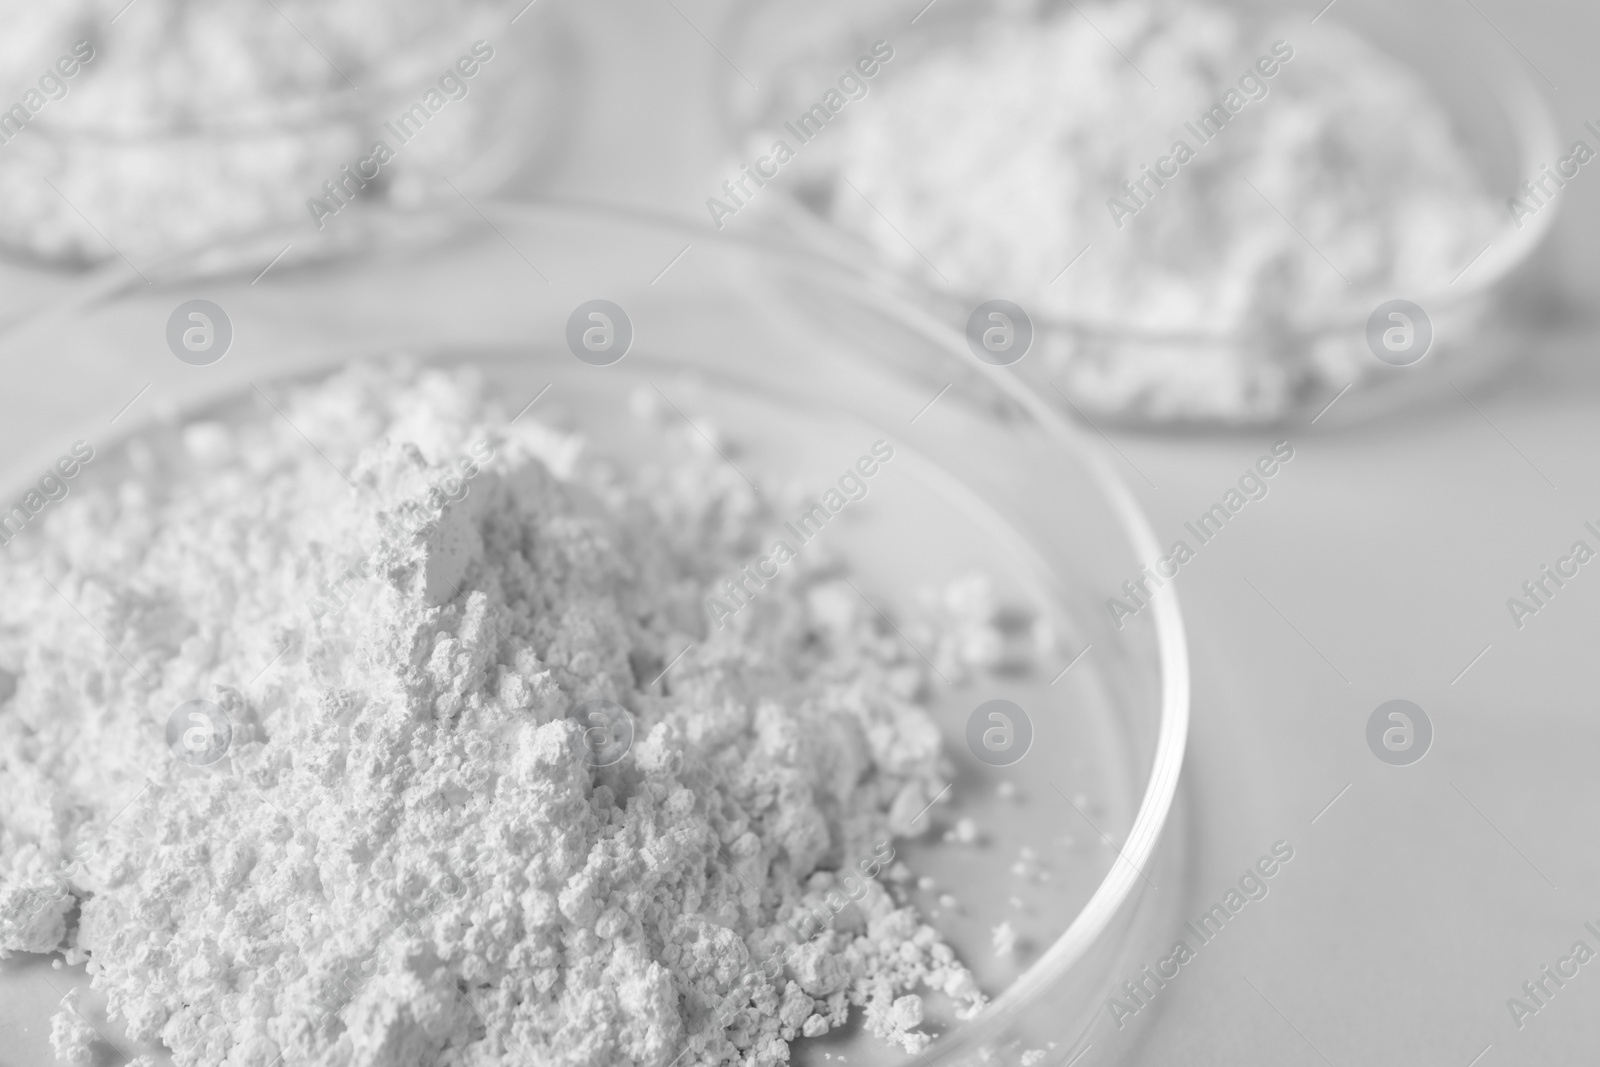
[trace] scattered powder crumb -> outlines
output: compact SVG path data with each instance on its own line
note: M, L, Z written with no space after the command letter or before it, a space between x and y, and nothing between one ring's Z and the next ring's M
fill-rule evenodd
M923 875L917 879L917 888L926 892L931 892L935 890L937 885L936 881L930 876Z
M1004 958L1014 954L1017 946L1018 934L1009 921L1004 921L993 929L991 935L991 942L996 956Z
M930 805L929 791L920 780L910 780L900 787L891 802L888 814L888 823L891 830L898 837L919 837L931 827L933 820L921 817Z
M1021 1067L1034 1067L1044 1059L1046 1051L1042 1049L1031 1049L1023 1052L1020 1058Z
M1014 782L1007 780L1002 782L997 786L996 793L998 798L1009 801L1016 799L1018 792L1017 788Z
M47 516L49 536L18 539L0 559L0 668L16 685L0 704L0 953L60 951L89 970L133 1042L165 1044L178 1066L391 1067L424 1063L449 1067L782 1064L795 1037L823 1035L863 1008L868 1031L913 1053L927 1046L918 987L944 992L970 1017L985 999L939 934L877 882L898 804L950 781L933 721L890 680L920 665L870 611L821 619L805 594L839 578L800 559L791 578L720 630L708 630L698 607L707 583L742 566L772 521L741 476L671 436L651 463L629 471L588 454L582 441L526 416L513 426L473 370L356 364L321 382L282 387L273 401L286 418L244 402L222 414L197 457L174 428L138 441L139 476L83 489ZM197 697L212 701L233 727L226 755L203 768L175 760L164 733L173 710ZM608 766L593 765L573 708L596 698L626 707L632 747ZM52 1043L67 1064L87 1063L92 1038L69 997L52 1022ZM815 936L796 938L803 913L830 917Z
M897 1031L908 1031L921 1024L923 1013L922 997L916 995L906 995L896 999L891 1009L891 1022Z
M968 817L963 817L957 821L953 828L946 836L946 841L963 844L972 844L977 842L980 836L976 822Z
M958 907L959 903L956 897L952 894L948 893L943 893L938 898L938 903L943 907L949 909L954 909Z
M81 990L75 988L69 990L61 999L61 1009L52 1017L50 1039L52 1049L58 1060L73 1067L88 1067L94 1062L94 1045L98 1038L97 1032L80 1014L78 1007L81 997Z
M1012 865L1011 872L1015 877L1028 878L1040 875L1037 853L1030 847L1025 846L1020 849L1018 861Z
M907 629L908 638L920 648L933 649L931 660L942 676L959 685L981 672L1029 673L1036 668L1041 655L1048 653L1053 640L1048 627L1038 628L1038 617L1031 609L1001 601L988 575L970 574L940 587L920 590L918 598L921 618ZM1038 644L1041 640L1048 642L1042 649Z

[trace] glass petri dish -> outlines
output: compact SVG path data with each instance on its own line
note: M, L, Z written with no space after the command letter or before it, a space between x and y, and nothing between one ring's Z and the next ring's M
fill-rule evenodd
M1530 298L1534 255L1559 214L1554 202L1518 225L1508 214L1490 244L1455 277L1440 277L1418 291L1380 294L1336 308L1306 309L1291 322L1260 322L1238 331L1142 330L1114 321L1034 314L1034 345L1018 369L1051 401L1100 425L1187 431L1303 424L1313 417L1326 427L1354 424L1442 397L1496 374L1519 353L1545 302ZM967 41L980 23L1076 16L1064 0L941 0L910 20L856 4L763 0L735 6L721 36L732 62L749 80L719 69L713 104L726 132L733 166L765 153L785 122L804 112L873 41L889 40L895 48L893 67L914 65L931 50ZM1358 2L1333 5L1317 23L1345 28L1417 73L1446 112L1455 134L1494 202L1522 195L1518 184L1563 154L1551 110L1539 85L1490 27L1462 22L1444 36L1389 6ZM866 265L902 294L959 329L981 301L1008 296L1026 306L1025 295L961 290L938 282L929 270L892 270L877 250L838 219L833 205L847 197L828 149L806 146L807 162L797 162L751 205L757 218L742 220L844 262ZM1425 309L1435 338L1426 358L1409 366L1392 366L1377 359L1367 340L1368 316L1379 303L1399 296ZM1240 379L1224 401L1190 400L1142 387L1150 372L1128 373L1129 368L1163 366ZM1282 7L1254 0L1221 0L1249 18L1281 23ZM1062 265L1102 235L1087 232L1074 247L1060 249ZM1261 373L1240 375L1241 365Z
M1183 853L1176 801L1188 723L1188 662L1181 614L1170 584L1119 629L1103 604L1159 550L1132 495L1094 445L1004 368L982 365L949 330L917 308L886 307L876 292L807 253L714 239L667 222L568 205L498 204L493 231L380 263L357 285L290 274L274 283L141 288L51 323L44 332L66 357L35 368L33 396L55 396L82 378L71 357L120 343L135 364L127 383L153 375L147 395L108 428L115 406L77 389L70 420L41 416L27 433L1 419L15 463L0 484L19 490L58 443L84 436L104 457L85 476L124 478L130 443L160 447L193 418L273 418L251 385L324 374L351 360L403 350L427 361L478 367L510 416L541 394L535 417L583 432L596 451L625 462L651 456L662 428L632 413L637 391L660 390L677 412L736 448L738 468L759 484L827 485L866 444L887 437L905 461L899 483L880 483L832 544L867 597L891 620L915 619L920 592L976 572L990 576L1002 598L1047 620L1053 637L1027 668L953 679L929 698L955 772L947 799L932 809L933 832L897 844L898 854L938 888L906 891L974 970L993 1003L967 1023L934 1018L939 1035L925 1056L933 1064L1110 1062L1130 1050L1103 1007L1132 959L1148 959L1173 927ZM232 319L236 347L212 366L193 367L136 338L161 329L173 305L194 295L215 301ZM635 329L634 346L620 362L602 368L579 361L565 345L566 321L578 304L600 295L623 306ZM30 1006L16 1040L36 1050L58 995L84 975L32 959L0 964L0 1002ZM976 705L999 697L1024 707L1036 731L1031 749L1008 768L980 762L965 738ZM900 1063L904 1056L852 1029L795 1044L797 1062ZM552 283L507 270L507 245L542 250ZM948 386L937 397L904 368L909 359L940 367ZM1017 956L995 957L991 930L1008 920L1020 936ZM976 846L943 840L956 818L973 818L983 837ZM660 266L692 237L694 262L655 283ZM17 335L0 342L0 360L16 365L36 349ZM1025 846L1039 858L1029 878L1010 870ZM558 271L549 261L554 248L576 250Z
M524 193L539 188L556 166L569 139L586 79L570 18L557 9L541 9L489 36L497 51L430 126L403 144L386 125L420 100L472 41L417 40L362 75L361 88L279 101L277 115L215 128L178 127L138 134L52 120L49 110L18 136L0 161L0 185L17 193L11 220L0 234L0 279L15 299L0 303L0 329L26 319L47 304L78 301L135 284L161 283L179 276L280 271L352 259L389 245L435 242L476 216L472 203L514 186ZM330 199L322 186L382 139L395 155L346 207L317 221L307 207L309 198ZM67 219L53 238L24 214L36 196L44 209Z

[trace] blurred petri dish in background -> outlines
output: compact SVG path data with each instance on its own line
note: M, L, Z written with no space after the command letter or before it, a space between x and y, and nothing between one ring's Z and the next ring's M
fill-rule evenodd
M772 154L776 138L794 143L794 157L729 220L883 274L946 322L960 326L985 301L1008 299L1027 309L1034 333L1031 352L1015 369L1045 397L1097 425L1189 429L1348 424L1442 396L1505 367L1542 306L1530 260L1559 213L1558 199L1515 219L1505 205L1564 155L1541 89L1489 27L1452 23L1445 41L1436 25L1358 0L1289 22L1280 7L1240 2L1218 6L1223 15L1166 25L1160 4L1076 6L1054 1L953 0L904 17L857 5L764 0L735 7L721 37L742 78L723 70L714 93L733 169ZM1433 342L1424 358L1399 363L1367 340L1368 317L1397 298L1424 310ZM1238 127L1201 140L1190 127L1232 90ZM1144 174L1177 137L1193 145L1195 158L1159 184ZM841 81L878 41L894 51L862 88ZM820 133L794 124L832 91L839 108ZM1292 63L1270 60L1274 40L1296 54ZM1085 51L1047 63L1055 42ZM1251 73L1261 52L1277 81ZM897 77L914 85L886 106ZM1241 71L1262 95L1240 96Z
M6 50L11 69L49 71L81 41L75 73L9 138L0 154L0 193L11 207L0 225L0 271L59 287L95 270L153 280L175 259L193 271L284 269L357 255L384 242L418 239L395 224L396 215L433 207L437 223L473 214L464 200L491 195L513 182L534 187L559 157L583 78L565 17L550 8L520 16L471 0L443 5L379 5L353 0L327 5L251 3L213 10L164 0L125 6L90 0L32 18Z

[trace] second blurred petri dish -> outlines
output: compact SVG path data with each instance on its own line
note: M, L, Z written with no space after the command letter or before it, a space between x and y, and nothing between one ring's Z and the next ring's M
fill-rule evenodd
M0 268L22 287L56 294L159 281L163 276L277 270L356 257L388 243L436 239L404 226L403 217L428 210L438 228L460 228L451 218L476 218L469 203L515 184L534 188L560 158L584 83L567 18L553 9L518 19L460 4L461 24L441 27L436 12L415 27L399 16L389 29L417 35L351 69L359 83L303 43L331 87L313 92L308 72L288 84L289 72L241 71L227 91L243 94L257 78L258 107L222 122L208 114L203 84L187 87L197 99L186 102L171 83L202 75L192 54L247 45L228 38L222 17L193 15L185 33L159 33L139 20L163 20L170 12L134 8L112 28L84 31L93 59L83 63L59 104L47 106L12 137L0 162L0 190L13 207L0 230ZM116 67L117 91L93 84L100 68L141 47L151 50L148 67ZM342 14L336 5L323 13L332 22Z
M1375 4L1339 4L1314 24L1289 21L1277 7L1237 1L1194 31L1235 36L1202 55L1177 54L1178 28L1163 29L1162 6L979 0L931 5L911 19L853 5L766 0L736 8L723 32L730 57L751 81L722 72L715 99L737 162L771 158L778 141L798 142L776 178L739 208L737 222L869 268L957 329L990 299L1008 299L1028 312L1034 343L1016 370L1054 402L1099 424L1188 429L1360 421L1453 392L1504 367L1530 323L1525 309L1531 257L1560 210L1556 202L1514 218L1506 210L1527 178L1562 156L1543 93L1498 36L1477 25L1421 26ZM1415 129L1416 145L1438 143L1462 161L1451 179L1473 202L1477 229L1440 217L1426 189L1396 186L1401 165L1379 166L1383 150L1342 178L1342 154L1367 150L1341 122L1330 88L1342 76L1359 108L1383 110L1358 70L1339 75L1343 56L1356 56L1440 112L1439 122ZM1097 54L1095 71L1116 73L1120 90L1083 84L1077 109L1065 98L1026 104L1017 95L1028 80L1065 82L1039 51L1014 58L1001 89L985 86L977 61L1009 43L1068 40ZM1274 119L1280 138L1325 139L1265 152L1247 174L1228 155L1232 129L1201 142L1192 125L1227 89L1239 124ZM1381 344L1391 320L1369 341L1369 317L1395 299L1422 310L1405 329L1430 339L1422 355L1405 363ZM1347 251L1309 242L1317 220L1402 198L1429 219L1374 210ZM1175 136L1198 146L1201 172L1183 175L1170 190L1137 165L1158 160ZM940 92L896 100L898 126L871 118L900 77ZM876 44L894 54L870 79L842 80ZM1308 58L1268 64L1278 82L1254 74L1251 59L1270 48ZM1321 80L1314 99L1281 87L1312 72ZM1153 82L1122 51L1150 46ZM1092 121L1059 110L1091 112L1116 132L1097 145ZM1074 171L1052 202L1051 166ZM872 138L851 140L848 126L866 115ZM1240 69L1251 77L1252 104L1231 81ZM830 114L796 129L820 100ZM1416 155L1398 126L1383 136ZM873 152L871 168L851 154Z

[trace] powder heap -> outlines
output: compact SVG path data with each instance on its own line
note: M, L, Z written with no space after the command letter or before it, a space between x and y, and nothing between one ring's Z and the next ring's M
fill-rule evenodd
M1068 323L1087 332L1054 334L1038 347L1056 382L1087 409L1154 417L1269 418L1320 385L1339 389L1377 366L1362 338L1362 324L1380 301L1441 290L1481 252L1506 221L1439 104L1416 73L1332 22L1271 25L1211 4L1135 1L1054 6L1055 14L1005 18L991 12L958 39L938 42L874 88L872 96L807 149L804 164L837 176L829 213L897 267L977 302L999 295L1017 302L1039 323ZM1348 323L1349 345L1333 349L1290 336L1332 322ZM1217 347L1115 339L1175 335L1224 338Z
M213 419L149 431L96 468L129 471L114 487L81 486L0 557L0 955L59 951L87 968L133 1041L166 1046L179 1066L771 1064L788 1060L790 1040L839 1028L859 1005L867 1029L913 1052L927 1045L920 990L951 998L961 1016L984 999L942 938L873 878L892 855L890 809L925 806L948 780L937 728L919 703L927 669L857 596L834 565L805 560L720 630L709 627L700 604L714 580L739 569L775 526L758 494L685 423L663 428L656 459L632 469L590 454L581 438L523 416L511 421L473 371L395 364L356 364L322 381L270 390L273 407L242 402ZM204 767L174 757L168 718L191 699L211 700L232 727L226 756ZM624 705L633 727L631 749L600 766L572 710L595 699ZM70 1064L90 1063L94 1034L66 1004L54 1022L57 1053Z

